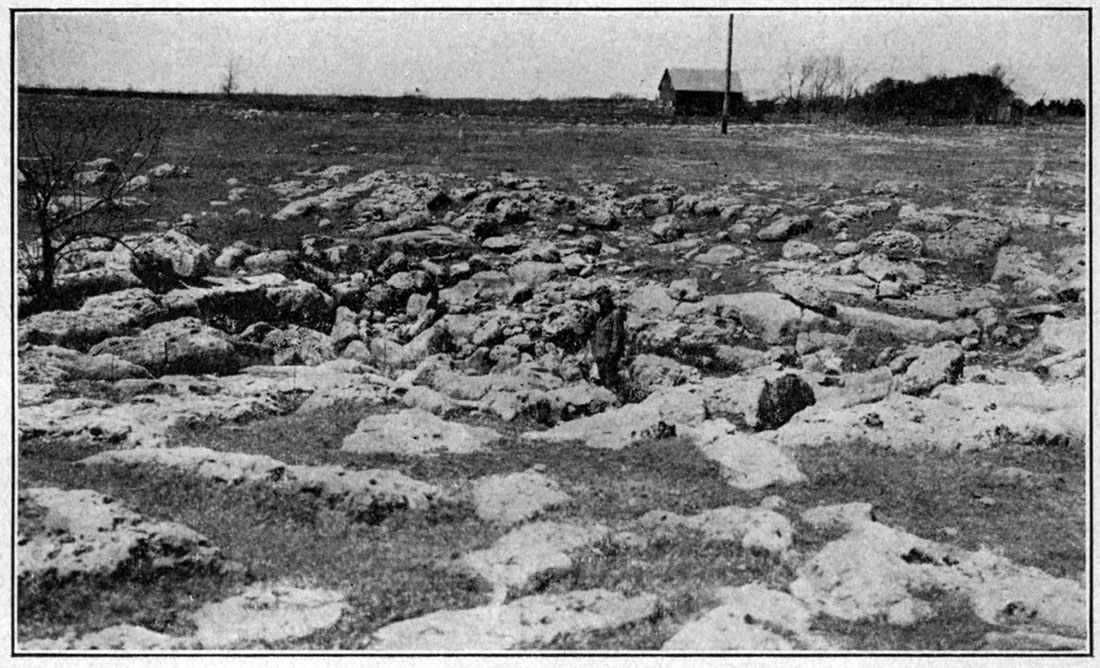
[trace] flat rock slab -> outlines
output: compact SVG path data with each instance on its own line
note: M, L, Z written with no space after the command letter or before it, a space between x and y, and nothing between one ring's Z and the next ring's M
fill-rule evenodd
M814 613L799 600L787 593L768 589L756 583L735 588L725 587L718 593L722 604L698 619L687 624L663 645L662 651L773 651L819 649L834 649L825 639L810 632ZM773 629L783 630L792 639L776 633Z
M82 465L162 466L228 484L253 483L267 485L278 491L302 496L330 507L340 507L360 519L376 521L395 511L404 509L421 510L430 507L442 496L438 487L407 477L397 471L382 469L355 470L333 465L327 466L289 465L264 455L225 452L199 447L179 448L145 448L102 452L80 461Z
M563 635L614 629L651 618L657 613L657 598L650 594L628 597L616 592L595 589L558 594L537 595L520 598L504 606L489 606L465 610L446 610L389 625L375 632L368 649L382 651L501 651L519 649L525 646L548 643Z
M735 426L725 419L706 421L686 432L704 456L720 465L723 476L729 485L739 489L754 490L777 484L797 484L805 482L806 478L786 449L776 444L769 438L763 435L739 431Z
M242 594L216 603L205 605L191 616L196 628L194 640L202 649L237 647L258 642L272 642L295 639L334 625L340 618L347 606L345 595L340 592L318 589L309 589L260 583L250 588Z
M1027 624L1029 628L1044 627L1051 631L1084 637L1088 630L1088 592L1078 582L1053 577L1038 569L1018 565L985 549L972 553L932 542L876 522L860 522L844 537L828 544L816 555L798 569L789 590L812 609L838 618L852 621L882 616L890 623L908 625L934 614L933 609L913 595L931 589L960 592L968 598L976 615L989 624Z
M568 571L574 564L573 555L587 547L607 538L610 531L602 525L582 526L551 522L536 522L519 527L505 535L489 548L469 553L460 558L457 565L471 571L492 584L498 598L510 588L522 589L537 577L555 571Z
M499 433L489 428L470 426L457 422L447 421L423 409L411 408L391 414L373 415L360 421L355 432L345 437L341 450L362 454L383 453L394 453L406 455L467 454L486 450L490 444L502 438Z
M968 384L982 387L944 386L940 395L929 398L892 394L881 401L842 408L814 406L796 415L790 422L774 432L775 443L788 447L814 447L829 444L844 444L865 441L892 448L927 446L950 449L988 449L1007 442L1047 442L1058 439L1084 437L1088 429L1087 402L1064 403L1045 411L998 403L995 384Z
M36 639L18 643L18 648L22 651L121 650L135 652L194 648L194 642L189 638L173 636L160 633L138 626L125 624L110 627L79 637L69 635L54 639Z
M154 394L143 396L141 402L116 404L98 400L79 398L63 399L21 409L18 420L20 437L48 436L134 447L153 447L167 445L169 433L181 424L242 422L279 414L283 410L272 395L263 395L250 397L189 393L184 395Z
M555 508L567 503L571 497L561 490L557 482L537 471L529 470L522 472L489 476L479 479L474 485L473 498L478 517L486 521L506 525L512 525L538 516L542 511Z
M137 565L155 570L176 569L217 568L223 563L220 551L204 536L178 523L150 521L108 497L91 490L63 490L56 488L30 488L19 491L20 512L35 512L37 505L44 511L39 519L42 529L31 536L19 536L17 572L20 576L51 572L61 577L77 574L110 575L125 565Z
M801 513L800 518L803 522L818 530L838 530L847 532L862 524L871 522L875 520L872 504L865 502L851 502L843 504L833 504L813 507L805 510Z
M773 554L782 555L792 547L794 531L789 520L777 512L763 508L744 508L735 505L707 510L693 516L682 516L672 512L656 510L648 513L640 519L641 524L659 527L682 527L702 532L708 542L734 542L746 549L759 549Z

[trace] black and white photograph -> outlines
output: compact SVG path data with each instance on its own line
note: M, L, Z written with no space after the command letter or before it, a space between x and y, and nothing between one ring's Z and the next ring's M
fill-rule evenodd
M107 8L8 6L10 204L8 318L10 399L8 657L69 666L99 658L392 657L584 657L588 663L627 656L690 665L701 658L866 657L1093 658L1092 431L1092 5L1075 1L1051 8L998 5L630 7L506 5L169 8L123 3Z

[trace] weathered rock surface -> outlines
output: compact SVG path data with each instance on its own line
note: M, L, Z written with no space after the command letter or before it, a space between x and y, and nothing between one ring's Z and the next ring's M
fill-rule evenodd
M724 418L706 421L686 432L706 458L718 462L728 484L739 489L755 490L777 484L799 484L806 480L793 458L782 448L763 435L742 432Z
M524 433L525 438L553 442L582 441L587 447L614 449L621 449L638 440L674 436L678 426L698 423L706 417L702 397L680 388L653 393L643 402L606 410L598 414L562 423L546 431L532 431Z
M379 651L505 651L548 642L565 635L614 629L651 618L658 610L656 597L648 594L631 597L600 589L548 594L523 597L503 606L492 605L468 610L445 610L389 625L375 632L367 649Z
M46 652L65 651L109 650L139 652L194 649L193 639L159 633L139 626L125 624L112 626L77 638L74 633L55 639L36 639L19 643L19 649L23 651L42 651Z
M80 461L84 465L146 466L151 465L169 468L228 484L250 483L263 485L321 503L324 507L345 509L354 519L373 522L400 510L424 510L442 498L440 490L432 485L418 481L391 470L379 469L354 470L332 465L290 465L266 456L223 452L197 447L163 448L104 451Z
M966 383L956 386L944 385L930 398L893 394L880 401L841 408L827 405L815 406L803 411L774 433L776 444L792 447L852 443L863 440L892 448L924 446L963 450L991 448L1006 442L1048 442L1052 440L1083 437L1087 428L1087 414L1081 405L1058 402L1061 392L1039 390L1036 396L1020 398L1017 391L985 383ZM998 402L998 395L1004 395L1004 403Z
M763 508L743 508L734 505L707 510L692 516L683 516L667 511L656 510L648 513L639 520L642 524L655 527L681 527L701 532L708 542L733 542L747 549L757 549L780 556L791 548L794 532L789 520L779 513Z
M723 604L698 619L688 623L661 647L665 651L700 652L723 651L781 651L818 649L831 649L829 642L809 631L814 614L799 600L787 593L768 589L758 584L750 584L735 588L725 588L718 594ZM793 637L792 641L772 629L778 629Z
M190 616L196 628L193 641L199 648L208 649L243 647L260 642L274 642L299 638L334 625L348 606L344 594L335 591L259 583L237 596L215 603L207 604Z
M702 377L698 369L678 362L670 358L649 354L639 354L631 361L626 374L632 387L635 391L647 396L660 387L671 387L691 383L697 383L701 381Z
M521 472L489 476L479 479L474 483L473 500L478 517L486 521L506 525L511 525L537 517L545 510L554 509L568 502L571 497L561 490L557 482L534 469Z
M146 368L111 354L84 354L74 350L57 346L42 346L29 348L20 352L18 369L20 383L55 383L73 380L119 380L125 378L150 378L151 374Z
M494 597L502 603L504 594L509 590L522 590L535 579L557 571L567 571L574 566L573 555L609 537L609 530L601 525L583 526L551 522L534 522L514 529L488 548L469 553L460 558L456 565L461 568L466 569L488 581L494 587Z
M282 409L274 396L270 392L238 393L231 390L223 394L207 394L192 392L177 394L154 393L142 396L140 402L113 404L105 401L79 398L59 400L27 407L20 411L18 421L20 438L43 436L65 437L80 441L104 442L117 446L137 447L142 446L155 447L167 444L168 436L175 427L191 423L219 424L229 422L242 422L281 413Z
M466 425L458 422L447 421L422 409L411 408L391 414L369 416L360 421L355 431L344 439L341 450L358 453L380 453L384 452L420 456L445 453L462 454L485 451L490 444L500 439L501 435L493 429Z
M807 216L799 215L797 216L781 216L765 227L758 231L756 235L757 239L764 241L785 241L795 236L806 232L812 229L812 220Z
M1010 239L1009 226L998 221L985 219L966 219L955 224L947 230L930 234L925 241L925 248L928 255L956 259L963 259L973 257L989 257L1002 245Z
M963 372L964 358L962 349L952 342L945 342L920 351L917 357L909 365L905 373L895 380L895 390L906 394L917 395L926 394L940 384L956 382Z
M850 502L850 503L819 506L805 510L800 516L801 520L815 529L824 530L837 530L845 532L851 531L862 524L875 521L872 504L865 502Z
M159 323L132 337L112 337L90 348L89 355L110 354L145 368L157 376L175 374L233 373L240 367L240 360L235 346L226 333L203 324L195 318L184 318L174 321Z
M169 278L195 280L203 278L210 270L214 258L209 245L201 245L186 235L174 230L170 230L161 234L146 237L140 240L134 254L134 259L139 273L155 272Z
M20 491L20 513L33 515L41 529L31 535L18 537L17 571L20 576L50 573L62 578L76 574L107 576L124 567L155 570L218 569L223 562L220 552L202 535L177 523L147 520L108 497L89 489L65 490L54 488L27 488Z
M880 253L891 260L909 260L921 255L923 248L923 243L919 237L912 233L898 230L877 232L860 241L860 247L864 252Z
M134 288L88 298L78 311L50 311L33 315L19 324L19 342L40 345L54 345L83 350L109 337L123 335L136 328L145 327L162 318L165 311L156 295L146 288Z
M1023 567L988 551L966 552L932 542L879 523L857 523L847 536L830 543L799 569L789 590L814 610L845 620L867 619L882 615L894 623L911 624L934 612L914 599L914 594L932 589L960 592L968 598L977 616L989 624L1024 624L1079 636L1087 634L1087 592L1078 582L1053 577L1035 568Z
M816 320L821 320L821 315L805 313L803 309L777 293L751 292L716 296L710 299L723 315L727 313L737 318L746 329L768 344L778 344L794 338L798 331L808 328Z

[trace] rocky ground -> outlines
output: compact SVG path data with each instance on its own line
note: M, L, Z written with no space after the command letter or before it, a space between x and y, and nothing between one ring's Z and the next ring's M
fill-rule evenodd
M1085 442L1088 432L1087 220L1082 164L1050 173L1041 164L982 187L1002 193L997 202L960 196L967 187L892 180L815 183L742 179L716 186L629 178L561 185L531 169L475 174L401 171L334 162L260 184L233 177L212 203L251 218L250 199L277 199L264 221L314 227L293 246L210 245L193 215L114 242L88 243L66 261L59 282L66 309L22 314L18 323L18 641L20 650L322 648L389 651L607 648L694 651L884 650L1080 651L1088 647ZM616 392L594 373L586 329L600 285L626 307L631 343ZM153 184L201 172L202 166L165 164L144 175Z

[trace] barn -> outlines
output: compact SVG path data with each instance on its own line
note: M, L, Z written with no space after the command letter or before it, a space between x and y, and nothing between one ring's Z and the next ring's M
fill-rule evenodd
M677 113L718 115L722 112L725 89L725 69L666 68L658 87L659 100L675 109ZM730 74L730 111L735 114L746 106L739 73L735 71Z

